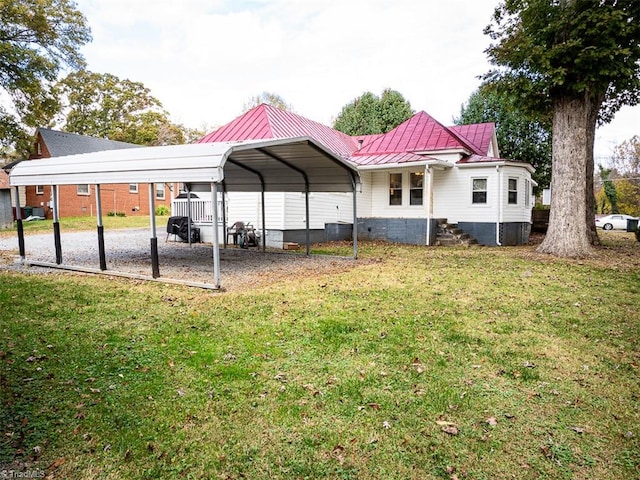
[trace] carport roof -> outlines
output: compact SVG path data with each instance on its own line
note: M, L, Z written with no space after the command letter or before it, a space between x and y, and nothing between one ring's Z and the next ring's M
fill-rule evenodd
M24 161L15 166L10 173L10 186L86 184L143 183L181 182L188 183L224 183L226 191L265 191L298 192L305 191L307 187L310 192L352 192L359 178L356 168L309 137L262 140L253 140L111 150L34 160Z

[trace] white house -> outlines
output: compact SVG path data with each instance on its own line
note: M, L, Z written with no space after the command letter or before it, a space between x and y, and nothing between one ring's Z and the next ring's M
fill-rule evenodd
M253 109L201 139L200 143L278 138L311 137L332 152L356 166L361 178L361 191L357 195L358 238L427 245L437 245L448 230L458 236L462 232L484 245L516 245L528 242L534 199L532 193L532 166L528 163L500 158L495 132L495 125L491 123L446 127L424 112L419 112L387 134L352 137L299 115L264 104ZM262 219L261 194L228 192L219 203L219 212L224 207L227 225L239 221L250 222L257 227L265 226L268 246L277 246L285 242L302 242L308 217L313 241L338 239L350 236L353 216L353 199L350 194L334 193L312 193L309 198L310 216L306 215L304 193L265 193L265 219ZM195 200L191 208L199 208L202 214L191 215L195 222L210 219L210 194L205 194L202 201ZM173 214L183 215L186 200L174 200Z

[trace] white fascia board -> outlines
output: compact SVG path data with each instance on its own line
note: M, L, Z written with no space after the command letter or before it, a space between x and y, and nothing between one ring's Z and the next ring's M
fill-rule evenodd
M428 166L437 168L439 167L444 169L449 168L453 168L454 164L453 163L440 160L430 160L426 161L414 162L397 163L393 163L370 165L366 165L358 166L358 170L367 171L373 170L396 169L401 168L424 167Z
M535 169L531 165L527 163L513 162L501 160L493 162L491 161L484 162L462 163L458 163L455 165L459 168L492 168L498 166L509 166L523 168L527 169L530 173L534 173Z

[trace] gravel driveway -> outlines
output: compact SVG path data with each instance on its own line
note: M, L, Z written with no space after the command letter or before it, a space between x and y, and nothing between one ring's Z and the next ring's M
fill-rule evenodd
M294 281L297 276L327 273L350 268L357 263L351 258L324 256L309 256L280 252L263 252L255 249L245 250L231 247L227 249L220 249L220 267L222 287L227 290L240 290L280 281ZM213 285L213 250L211 244L193 244L171 241L165 242L165 235L161 233L158 237L158 247L161 279L185 280ZM150 238L149 228L120 230L105 231L105 246L108 272L120 272L151 277ZM99 259L96 232L61 232L63 265L99 269ZM53 234L25 235L26 262L33 261L55 263L55 254ZM0 251L4 251L0 269L25 270L34 273L44 273L58 270L36 267L24 267L18 263L18 241L17 236L0 238Z

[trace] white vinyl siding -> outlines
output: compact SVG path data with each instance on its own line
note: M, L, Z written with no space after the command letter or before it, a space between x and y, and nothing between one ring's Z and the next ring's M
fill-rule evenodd
M531 177L528 171L514 166L505 166L503 177L505 182L503 187L504 193L504 198L503 221L508 222L531 222L531 212L533 205L533 198L531 194ZM511 180L517 180L517 204L510 203L509 194L509 184Z
M304 230L306 226L306 215L305 196L301 193L266 192L265 201L266 228L276 230ZM323 229L326 223L353 223L353 193L310 193L309 198L310 229ZM230 225L237 221L250 222L255 228L262 228L261 194L257 193L229 192L227 196L227 223Z

